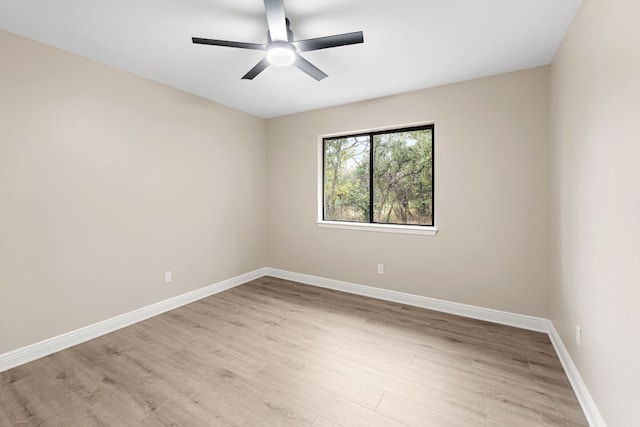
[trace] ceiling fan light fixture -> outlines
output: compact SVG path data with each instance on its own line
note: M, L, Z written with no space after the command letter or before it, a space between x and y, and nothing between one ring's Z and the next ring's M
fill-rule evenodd
M289 44L285 42L273 42L269 47L267 53L267 59L270 64L283 67L292 65L295 60L295 52L294 47Z
M319 82L329 76L305 58L299 53L362 43L364 40L362 31L334 35L302 40L296 40L290 28L290 23L286 16L284 6L284 0L264 0L268 28L267 35L267 43L250 43L206 38L192 37L192 43L198 44L231 47L236 48L266 51L266 56L245 74L241 79L252 80L271 65L283 67L292 65Z

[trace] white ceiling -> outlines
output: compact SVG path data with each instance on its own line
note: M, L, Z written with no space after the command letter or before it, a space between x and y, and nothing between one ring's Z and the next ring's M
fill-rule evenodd
M263 0L0 0L0 28L201 96L263 118L267 118L394 94L543 65L550 63L582 0L323 0L284 0L285 6L296 40L362 30L364 34L364 44L307 52L302 55L330 76L319 83L296 68L270 67L252 81L240 78L262 58L265 52L214 46L192 45L191 36L258 43L265 43L267 27Z

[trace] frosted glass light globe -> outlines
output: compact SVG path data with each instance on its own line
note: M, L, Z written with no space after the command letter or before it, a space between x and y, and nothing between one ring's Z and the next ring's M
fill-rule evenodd
M287 43L283 42L275 42L268 48L267 55L267 59L270 64L278 66L288 66L293 64L295 60L295 52L293 47Z

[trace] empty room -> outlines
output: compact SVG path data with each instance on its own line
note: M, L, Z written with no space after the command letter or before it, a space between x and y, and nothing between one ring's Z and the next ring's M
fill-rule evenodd
M552 426L631 427L640 425L640 221L640 2L629 0L411 0L400 2L279 0L89 1L0 0L0 426L7 426Z

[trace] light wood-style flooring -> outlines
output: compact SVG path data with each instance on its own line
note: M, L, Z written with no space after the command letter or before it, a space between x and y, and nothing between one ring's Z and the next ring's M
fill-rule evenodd
M547 335L266 277L251 282L0 374L0 426L287 426L342 427L363 426L588 426Z

